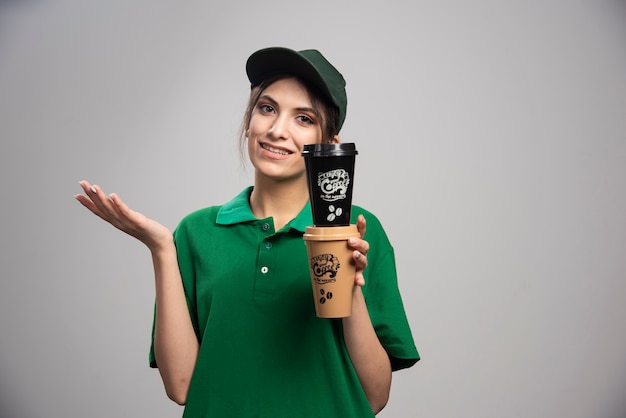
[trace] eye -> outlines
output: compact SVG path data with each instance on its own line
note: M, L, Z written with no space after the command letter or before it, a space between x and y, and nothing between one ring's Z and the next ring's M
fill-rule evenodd
M271 105L263 103L259 103L258 106L257 106L260 111L264 113L272 113L274 112L274 108Z
M297 118L299 121L303 123L308 125L312 125L316 123L312 118L306 115L299 115Z

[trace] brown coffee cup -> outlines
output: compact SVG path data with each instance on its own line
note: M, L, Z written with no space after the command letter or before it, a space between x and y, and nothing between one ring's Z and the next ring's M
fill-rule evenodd
M360 238L356 225L351 225L340 227L324 227L308 226L303 237L307 247L316 315L321 318L339 318L351 316L352 311L352 299L355 282L355 265L352 257L353 251L348 245L348 239L352 237Z

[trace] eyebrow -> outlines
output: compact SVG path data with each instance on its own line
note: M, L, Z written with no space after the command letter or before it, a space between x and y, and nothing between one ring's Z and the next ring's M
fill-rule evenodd
M266 94L265 94L261 96L260 96L258 101L263 100L261 99L271 102L272 105L276 107L280 107L279 103L274 99L270 96ZM309 112L317 116L317 112L311 107L298 107L294 109L300 112Z

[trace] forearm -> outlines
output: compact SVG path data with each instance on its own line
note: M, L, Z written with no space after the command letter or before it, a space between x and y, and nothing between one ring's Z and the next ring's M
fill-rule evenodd
M371 322L361 289L358 285L354 290L353 301L353 310L351 316L343 319L344 339L352 361L362 386L374 413L377 413L384 408L388 400L391 384L391 367L388 355L380 343Z
M165 249L152 253L155 275L156 299L156 316L154 340L154 351L160 373L168 396L178 404L185 404L189 385L197 357L198 349L198 341L193 328L187 305L177 260L175 247L173 243Z

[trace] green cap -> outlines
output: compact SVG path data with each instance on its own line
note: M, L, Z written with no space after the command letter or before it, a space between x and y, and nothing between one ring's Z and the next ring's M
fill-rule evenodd
M318 94L325 98L339 110L339 126L340 130L346 118L347 100L345 88L346 83L340 72L331 64L324 57L319 51L313 49L298 51L280 47L273 47L258 50L249 57L246 66L246 72L253 88L269 76L277 74L291 74L298 77L311 87L315 89Z

